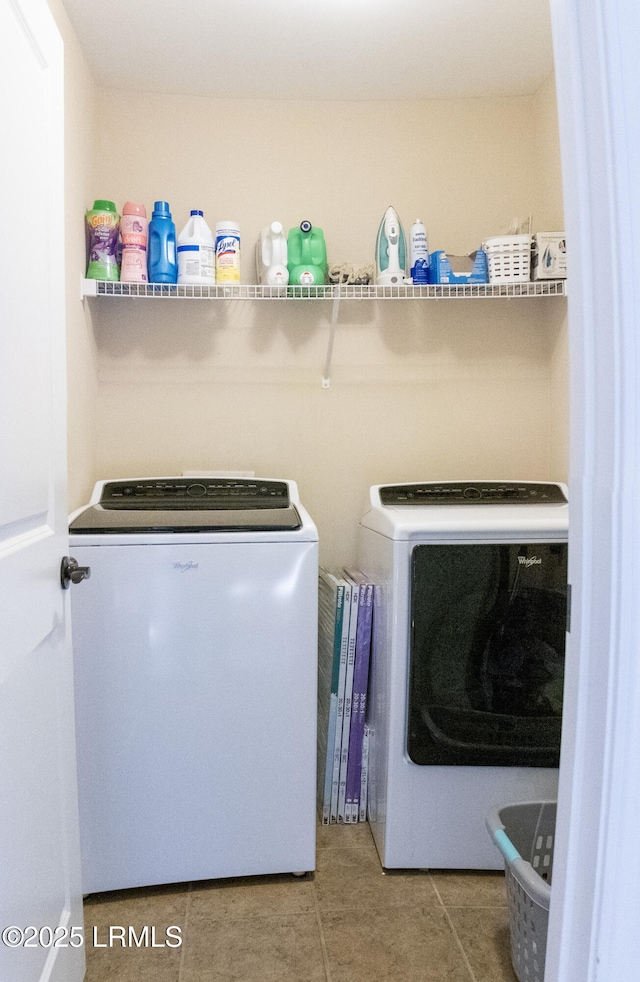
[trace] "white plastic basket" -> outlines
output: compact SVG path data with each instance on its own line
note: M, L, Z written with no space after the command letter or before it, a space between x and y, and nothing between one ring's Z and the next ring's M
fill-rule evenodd
M485 240L482 246L487 255L489 276L489 283L513 283L530 281L531 269L531 248L532 236L527 234L497 237L491 237Z
M493 840L505 859L505 872L510 922L511 952L513 968L520 982L544 982L544 975L552 876L557 802L553 801L511 804L490 812L486 820L487 828Z

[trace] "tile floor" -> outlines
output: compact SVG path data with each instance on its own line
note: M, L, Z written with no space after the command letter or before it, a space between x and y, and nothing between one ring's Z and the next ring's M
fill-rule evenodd
M85 900L87 951L87 982L389 982L517 982L509 956L509 926L502 873L402 871L382 872L368 825L319 827L316 872L299 879L286 875L208 881L94 895ZM180 926L184 943L179 948L163 947L93 947L93 928L99 945L107 943L109 926L130 926L139 934L144 926L155 927L156 944L164 943L166 927Z

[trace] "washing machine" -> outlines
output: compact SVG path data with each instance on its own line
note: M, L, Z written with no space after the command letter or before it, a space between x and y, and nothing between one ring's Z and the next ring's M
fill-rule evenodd
M71 590L83 893L185 881L285 872L300 873L315 869L315 837L318 535L293 481L167 477L97 482L90 503L70 516L70 552L80 567L89 569L89 577Z
M471 481L373 486L358 532L358 566L376 583L369 704L370 743L368 816L383 868L492 869L503 865L483 824L488 810L509 802L549 799L556 797L561 730L567 602L568 494L563 484Z

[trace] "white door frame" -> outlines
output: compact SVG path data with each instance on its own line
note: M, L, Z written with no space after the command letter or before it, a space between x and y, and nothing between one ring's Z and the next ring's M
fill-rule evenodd
M551 0L569 267L570 428L570 579L573 585L573 606L569 639L556 849L547 960L546 982L629 982L640 977L640 854L637 831L640 812L640 656L640 403L640 7L637 0Z

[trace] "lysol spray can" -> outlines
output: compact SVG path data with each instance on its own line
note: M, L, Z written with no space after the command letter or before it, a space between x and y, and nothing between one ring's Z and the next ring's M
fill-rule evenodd
M428 242L425 228L420 219L416 219L411 228L410 235L410 274L413 284L428 284L429 280L429 259Z
M240 282L240 232L238 223L227 221L216 223L216 283L233 282Z

